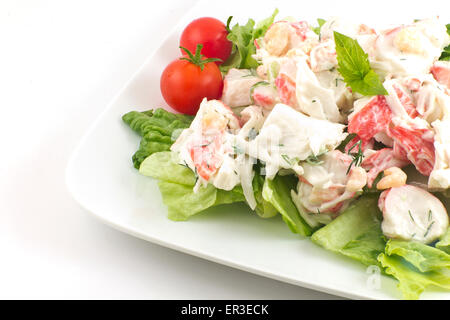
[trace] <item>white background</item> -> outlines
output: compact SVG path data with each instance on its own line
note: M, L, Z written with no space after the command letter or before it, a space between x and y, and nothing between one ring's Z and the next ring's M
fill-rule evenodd
M242 299L312 299L336 297L271 280L209 262L146 242L121 233L102 224L77 205L67 192L64 181L64 173L70 154L84 133L112 98L164 38L174 24L195 1L58 1L0 1L0 251L0 298L7 299Z

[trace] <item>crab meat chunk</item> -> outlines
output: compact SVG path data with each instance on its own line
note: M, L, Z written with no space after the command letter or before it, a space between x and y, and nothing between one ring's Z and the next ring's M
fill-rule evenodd
M392 112L384 96L375 96L368 101L364 106L349 116L348 133L356 133L363 141L367 141L373 138L377 134L384 131L390 122L392 117Z
M179 153L181 164L188 166L197 174L201 181L213 183L216 187L227 190L232 189L239 181L239 177L235 177L233 171L233 165L228 159L228 154L233 152L231 141L233 136L237 133L240 128L239 120L234 114L230 108L218 100L213 100L207 101L206 97L202 102L196 116L192 122L189 128L184 130L172 146L171 150Z
M445 86L450 89L450 61L436 61L430 70L433 76L437 81L439 83Z
M415 104L414 104L412 99L402 87L394 83L393 87L395 91L398 100L403 107L406 112L410 117L414 118L418 115Z
M250 91L252 86L262 80L259 77L252 75L251 71L246 69L230 69L224 79L224 85L222 97L222 101L227 105L231 107L236 107L247 106L252 103L250 95Z
M405 121L398 118L394 118L388 128L387 133L394 141L406 151L407 157L415 166L418 171L425 176L429 176L434 167L435 159L434 134L426 122L427 121L418 118L414 119L416 121Z
M402 83L406 88L412 92L417 92L420 88L422 84L422 80L416 77L408 77L404 79L403 79Z
M297 188L297 193L293 191L291 193L292 198L302 216L308 224L314 227L322 223L328 223L323 218L328 218L329 222L334 218L347 206L349 202L356 194L357 189L362 189L366 182L365 171L360 168L353 168L350 174L346 174L352 161L352 157L337 150L333 150L320 157L322 162L318 164L303 163L304 174L299 177L299 182ZM348 184L351 180L351 186Z
M336 148L345 138L347 134L343 132L345 126L325 120L316 119L305 115L284 104L278 103L273 109L267 117L258 135L248 143L248 154L254 158L258 159L265 162L266 177L272 179L281 168L294 170L298 174L303 174L303 170L298 162L306 159L312 155L317 155L326 150L331 150Z
M417 102L417 110L421 118L425 119L427 122L432 123L436 120L442 120L450 118L450 89L444 88L433 79L432 80L426 81L424 83L418 91L414 94Z
M401 168L411 163L407 160L397 157L395 151L390 148L384 148L379 150L378 150L369 156L364 159L361 165L364 169L368 170L367 176L368 178L368 187L371 188L374 181L378 175L380 173L389 168L394 167Z
M298 108L298 103L296 95L296 81L297 65L295 60L293 59L284 58L280 63L280 68L277 76L274 82L279 98L281 102L294 108Z
M258 86L255 86L252 93L252 99L255 105L260 106L267 110L271 110L274 106L275 104L279 102L279 100L277 90L270 85L262 85Z
M285 104L297 109L298 105L296 94L296 85L295 81L284 73L280 73L275 80L275 85L277 89L280 101Z
M389 79L391 80L386 80L383 84L386 89L388 93L386 100L394 116L405 118L416 118L419 114L416 105L414 101L414 96L408 92L402 84L402 82L396 79Z
M433 127L436 133L434 147L435 145L435 155L436 159L435 164L433 170L430 175L428 183L429 188L441 190L450 188L450 121L442 121L438 120L433 123Z
M337 55L334 43L331 39L326 41L322 42L311 50L310 56L311 64L311 68L313 72L317 72L329 70L336 67L338 63L337 62Z
M312 117L319 119L325 119L334 122L342 122L343 118L339 111L336 101L334 90L323 87L316 75L310 68L308 64L307 59L303 57L297 59L296 90L296 96L298 103L299 112L300 111Z
M449 220L447 212L440 200L430 193L418 187L407 185L389 189L381 194L378 205L383 213L382 230L385 236L396 239L420 241L418 242L429 243L437 239L446 232L449 224Z

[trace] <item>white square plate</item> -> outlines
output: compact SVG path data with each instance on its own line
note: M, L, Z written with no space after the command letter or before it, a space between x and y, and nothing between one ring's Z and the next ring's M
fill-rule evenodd
M202 1L192 8L158 49L137 72L94 124L75 151L67 168L67 185L74 198L87 210L106 223L122 231L158 244L203 258L264 276L332 294L353 298L385 299L402 298L393 279L382 276L379 289L371 285L371 274L364 266L354 261L327 251L292 233L279 217L267 220L260 219L244 205L221 206L198 215L186 222L174 222L167 219L167 211L163 203L155 180L140 175L132 166L131 157L138 147L139 139L121 120L121 116L131 110L145 110L166 105L159 92L159 78L164 66L179 55L178 40L183 27L194 18L204 16L213 16L225 21L229 15L234 15L234 21L245 23L249 17L257 21L270 15L277 6L280 10L278 18L289 16L311 21L332 16L343 16L376 26L410 21L415 18L421 18L450 12L442 7L442 1L427 1L426 5L409 1L406 7L401 1L329 1L322 1L282 3L278 1L255 2L243 1L212 2ZM439 291L427 291L421 298L450 299L450 293Z

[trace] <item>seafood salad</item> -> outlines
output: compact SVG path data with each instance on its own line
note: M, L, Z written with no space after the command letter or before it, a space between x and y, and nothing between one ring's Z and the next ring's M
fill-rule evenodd
M182 58L168 66L161 77L161 90L167 103L182 114L159 109L140 112L132 111L123 116L123 120L142 137L139 149L133 156L134 167L144 175L157 179L164 203L172 220L184 220L213 206L245 201L251 211L263 218L281 217L290 230L326 249L357 260L366 265L377 265L384 274L397 279L404 298L415 299L428 287L438 286L450 291L450 242L449 217L445 203L450 185L450 28L436 16L382 29L334 17L312 23L292 18L276 19L277 9L272 16L256 24L251 18L246 25L216 22L223 33L215 49L221 45L220 55L207 50L207 33L200 39L188 34L195 24L214 22L198 19L186 28L181 38Z

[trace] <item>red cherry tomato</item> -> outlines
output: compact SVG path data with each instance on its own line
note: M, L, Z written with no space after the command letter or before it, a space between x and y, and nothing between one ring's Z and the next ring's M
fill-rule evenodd
M189 61L180 59L175 60L166 67L161 76L160 83L161 92L165 100L169 106L178 111L185 114L195 115L201 102L205 96L208 100L215 99L219 99L222 93L223 85L222 75L217 65L213 62L206 62L200 55L201 46L198 46L196 57Z
M181 36L180 42L180 46L187 48L189 51L194 52L198 43L204 45L201 53L208 58L218 58L222 60L215 63L219 65L227 60L230 55L232 48L232 43L227 38L228 33L225 24L217 19L209 17L202 17L204 18L199 18L191 22L184 30ZM185 54L183 50L181 54Z

